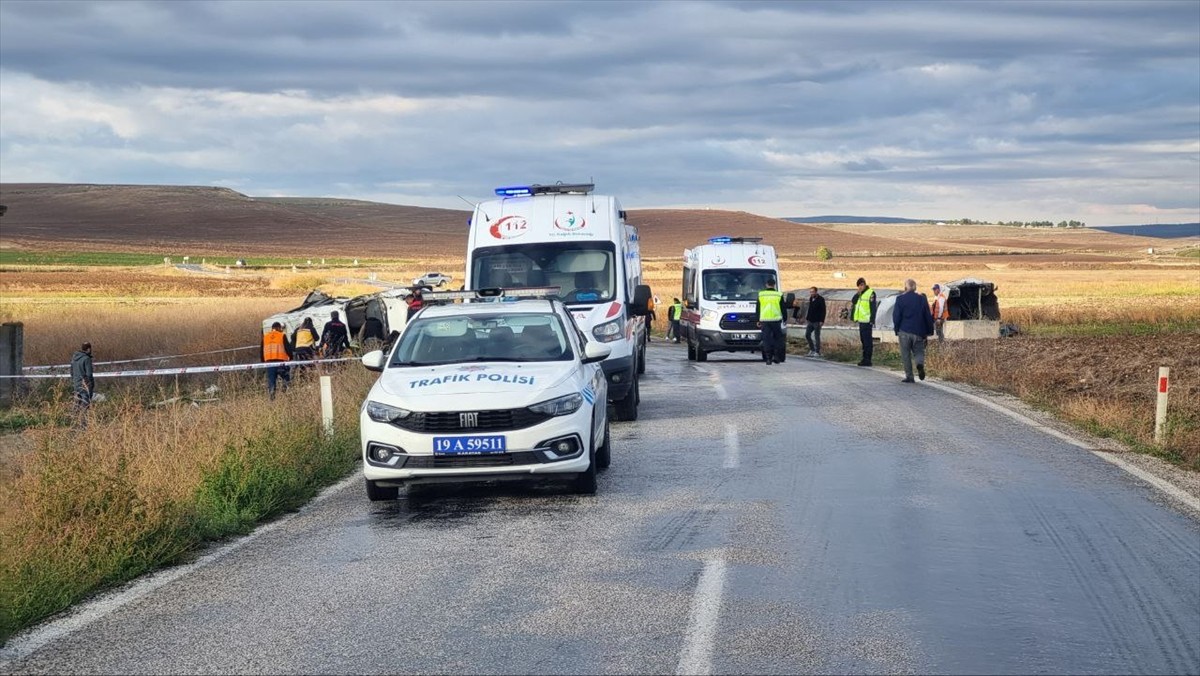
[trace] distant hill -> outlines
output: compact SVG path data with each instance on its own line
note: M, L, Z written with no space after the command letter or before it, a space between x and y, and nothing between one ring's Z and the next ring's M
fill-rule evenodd
M802 217L791 217L782 219L790 222L808 224L861 224L868 223L891 224L900 224L909 223L916 224L937 222L936 220L924 219L911 219L892 217L868 217L841 215L828 215L826 216Z
M1110 226L1097 226L1092 229L1119 234L1158 238L1172 239L1194 237L1200 238L1200 223L1178 223L1176 224L1153 224Z

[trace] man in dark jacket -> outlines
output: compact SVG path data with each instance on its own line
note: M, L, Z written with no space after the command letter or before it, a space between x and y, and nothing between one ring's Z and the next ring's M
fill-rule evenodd
M894 329L899 340L900 353L906 376L902 382L914 383L912 363L914 355L920 380L925 380L925 349L927 337L934 334L934 324L929 304L924 296L916 293L916 282L912 279L907 279L904 284L905 292L896 297L892 317Z
M328 358L340 356L342 352L349 349L348 330L345 324L341 322L337 311L331 311L331 320L324 325L321 337L321 348L324 357Z
M80 426L86 427L86 414L95 392L94 381L92 349L90 342L84 342L80 349L73 354L70 367L70 372L74 394L74 401L75 409L78 415L78 422Z
M820 339L821 329L826 318L826 303L824 297L819 294L818 287L810 287L809 301L805 317L806 324L805 339L809 347L808 357L820 357L821 347Z

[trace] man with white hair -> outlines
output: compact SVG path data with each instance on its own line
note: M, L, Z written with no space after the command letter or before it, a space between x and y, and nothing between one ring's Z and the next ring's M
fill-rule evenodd
M913 374L913 358L915 357L918 375L921 380L925 380L925 349L927 337L934 334L933 319L929 305L924 296L916 293L916 281L908 278L904 283L905 292L896 297L893 309L893 327L899 339L900 353L905 372L904 383L914 383Z

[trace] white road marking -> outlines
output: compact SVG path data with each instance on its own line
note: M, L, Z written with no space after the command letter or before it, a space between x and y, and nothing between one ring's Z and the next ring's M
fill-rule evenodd
M738 467L739 463L739 443L737 427L731 423L725 423L725 444L726 450L723 467L729 469Z
M1147 472L1123 460L1114 454L1097 450L1087 444L1059 431L1042 424L1027 416L968 392L937 383L927 382L926 385L973 401L1077 447L1081 448L1106 461L1115 465L1195 511L1200 513L1200 500L1174 485Z
M340 490L362 481L360 470L356 470L351 476L325 489L304 507L257 529L250 534L218 548L191 563L166 569L131 583L123 588L106 593L89 602L75 607L60 619L46 622L12 638L0 651L0 671L5 671L8 663L23 659L49 643L69 635L119 610L126 605L141 598L174 581L224 557L260 537L283 526Z
M678 675L708 674L712 673L712 662L713 644L718 625L720 607L725 575L725 562L718 554L717 558L706 560L693 597L689 614L689 624L683 648L676 671Z

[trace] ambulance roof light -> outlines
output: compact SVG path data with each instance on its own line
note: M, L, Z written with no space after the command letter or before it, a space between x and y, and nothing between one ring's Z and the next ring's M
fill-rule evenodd
M495 194L500 197L525 197L544 194L590 194L594 189L594 184L568 184L559 183L550 185L544 185L536 184L495 188Z
M711 244L751 243L761 242L764 237L740 237L720 236L711 238L707 241Z

